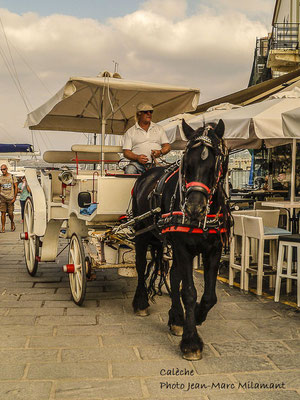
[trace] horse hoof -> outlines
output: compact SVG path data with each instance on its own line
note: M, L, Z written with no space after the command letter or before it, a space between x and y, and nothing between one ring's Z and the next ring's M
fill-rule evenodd
M145 317L150 315L149 308L149 307L143 310L137 310L135 313L136 316Z
M197 352L191 352L183 353L182 357L187 360L191 361L195 361L203 359L202 358L202 352L199 350L195 351Z
M181 326L171 325L170 328L171 334L175 336L182 336L183 334L183 327Z

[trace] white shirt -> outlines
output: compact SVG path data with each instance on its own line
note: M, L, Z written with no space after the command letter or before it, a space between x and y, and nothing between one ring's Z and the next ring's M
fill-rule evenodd
M143 154L147 156L149 162L151 162L151 150L161 150L162 144L169 143L169 141L163 128L159 125L155 123L151 122L147 132L137 123L135 125L128 129L124 136L123 150L130 150L134 153L138 155Z

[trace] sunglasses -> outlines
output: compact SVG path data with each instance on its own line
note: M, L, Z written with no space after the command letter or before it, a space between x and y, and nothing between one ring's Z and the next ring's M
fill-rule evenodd
M3 171L7 170L7 168L1 168L1 171Z
M153 110L149 110L145 111L140 111L145 114L151 113L150 114L154 113L153 112Z

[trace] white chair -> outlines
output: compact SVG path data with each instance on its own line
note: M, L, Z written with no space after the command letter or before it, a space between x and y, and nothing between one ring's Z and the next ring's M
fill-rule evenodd
M292 280L296 280L297 286L297 306L300 307L300 234L295 234L293 235L289 235L279 236L279 246L278 259L276 279L275 290L275 294L274 301L279 302L281 283L281 279L286 277L287 281L287 293L291 293L291 284ZM295 265L293 270L293 249L297 248L296 260ZM286 268L284 268L284 258L285 248L287 259L286 264Z
M271 276L275 274L277 244L278 234L273 234L272 229L270 233L265 234L262 217L243 216L243 220L245 236L245 266L244 289L247 293L249 289L249 275L257 275L257 294L262 296L263 276ZM266 241L269 241L270 245L269 263L270 265L268 269L264 266L264 257L265 253L264 250ZM253 263L250 263L251 246L250 245L253 238L257 243L257 250L256 259L253 259Z
M244 248L245 238L243 220L243 216L238 214L233 216L234 224L233 228L231 246L230 245L229 268L229 284L232 288L234 282L236 271L240 271L240 290L244 290L244 276L245 272L244 265Z

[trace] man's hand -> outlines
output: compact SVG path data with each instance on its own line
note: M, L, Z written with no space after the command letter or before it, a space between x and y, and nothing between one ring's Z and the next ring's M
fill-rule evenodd
M140 164L145 164L149 162L149 161L146 155L142 154L140 155L138 155L137 160Z
M157 158L161 156L162 154L161 150L151 150L151 155L153 158Z
M12 204L16 201L16 197L15 197L11 200L11 204Z

